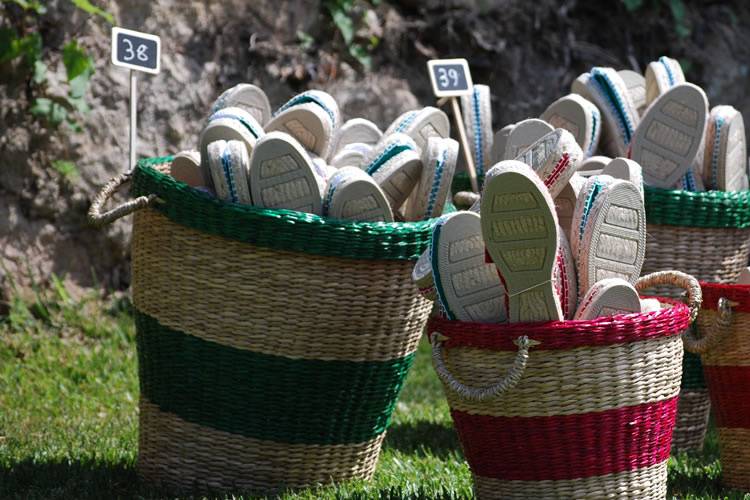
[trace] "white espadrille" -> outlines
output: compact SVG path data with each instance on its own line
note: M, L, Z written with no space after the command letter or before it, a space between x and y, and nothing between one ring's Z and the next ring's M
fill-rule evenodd
M322 211L322 200L321 193L325 188L324 180L318 175L310 157L301 145L290 135L277 131L268 133L258 141L250 159L250 183L253 199L257 206L269 208L285 208L320 215Z
M542 114L540 118L548 122L552 127L564 129L571 133L582 150L586 158L594 154L598 145L601 131L601 116L597 107L592 103L580 95L571 93L552 103Z
M571 239L571 226L579 193L585 182L585 178L575 172L570 178L558 195L554 198L555 208L560 226L568 239Z
M373 146L363 143L350 143L340 149L331 159L331 165L339 168L347 166L352 166L360 168L363 168L365 161L372 150Z
M454 139L433 137L428 140L427 145L422 152L422 172L416 188L410 197L404 213L406 221L413 221L432 218L441 215L447 197L450 192L453 176L455 172L459 148L459 144Z
M645 76L646 98L646 105L649 106L661 95L671 88L686 81L681 66L677 60L662 55L657 61L650 62L646 69Z
M670 188L676 184L691 167L698 152L706 127L707 106L708 102L705 93L698 87L689 83L683 83L669 89L652 103L646 112L633 138L630 157L642 166L644 182L648 185L663 188Z
M470 151L473 158L477 176L482 177L492 164L491 155L493 143L491 100L490 88L486 85L474 85L470 94L461 96L460 100L465 128Z
M552 126L543 120L534 118L530 118L519 122L511 129L508 135L505 148L505 152L502 160L514 159L522 152L540 139L554 130Z
M406 112L399 116L388 128L383 135L386 136L396 133L404 133L411 137L415 142L420 151L426 146L427 140L431 137L441 137L445 138L450 137L450 123L446 114L442 110L429 106L419 110L415 110Z
M248 175L249 161L246 147L242 141L230 140L231 141L218 140L207 145L207 161L212 179L215 193L218 198L234 203L249 204L253 202L248 185Z
M640 119L625 83L618 73L612 68L594 67L590 72L586 84L591 96L592 102L599 108L602 118L602 135L600 141L600 148L604 153L614 156L625 156Z
M549 191L550 195L554 198L564 187L577 169L583 157L581 149L570 132L566 130L558 128L547 134L535 142L520 154L515 159L529 165L537 174Z
M369 175L357 167L342 167L330 178L323 204L323 215L339 219L379 222L393 222L393 213L383 191Z
M432 272L432 266L430 248L427 248L419 257L412 272L412 280L417 287L421 295L429 300L434 301L437 297L437 292L435 288Z
M708 123L708 129L706 134L705 169L704 175L710 189L726 191L739 191L747 188L747 173L746 169L747 151L743 115L732 106L721 105L712 108Z
M583 297L574 317L575 320L591 320L601 317L607 317L621 314L642 313L641 302L638 293L631 283L619 278L608 278L599 281L592 286Z
M442 216L433 228L431 251L432 274L441 307L448 318L457 320L487 323L495 323L504 322L507 317L505 306L505 291L495 266L485 261L485 245L483 241L479 215L473 212L461 211Z
M331 152L332 141L338 131L341 120L338 105L332 97L324 91L310 90L294 96L277 110L266 126L266 131L279 131L287 133L293 137L308 150L327 160Z
M605 166L613 159L606 156L597 155L584 159L579 166L576 173L585 178L587 178L596 175L600 175Z
M637 162L626 158L619 157L612 160L606 165L602 171L602 175L608 175L616 179L620 179L628 181L637 187L643 199L644 192L642 168Z
M558 233L559 238L555 269L554 270L554 280L555 286L563 312L564 319L572 319L576 311L578 300L577 279L575 261L572 254L568 239L561 227Z
M194 187L204 187L212 184L204 178L204 171L201 167L201 157L199 151L182 151L175 155L170 165L170 173L173 178Z
M587 84L590 77L590 72L586 72L581 74L572 81L571 84L570 92L579 95L592 102L594 102L592 97L592 93Z
M619 74L625 84L631 99L639 116L643 114L647 106L646 99L646 85L644 76L636 71L630 70L619 70L617 73Z
M351 144L363 144L372 147L382 138L383 134L379 127L371 121L363 118L352 118L341 125L334 139L334 143L332 147L332 155L335 155L345 147Z
M563 314L553 281L553 273L556 263L559 229L552 199L538 175L528 166L518 161L510 160L497 163L490 172L497 170L485 184L481 200L481 227L488 253L499 270L508 293L508 314L510 322L562 320Z
M410 195L420 178L422 166L420 155L420 150L413 139L408 135L401 133L393 133L385 136L371 152L364 164L364 171L373 177L373 178L384 191L393 211L398 210Z
M515 126L515 122L514 124L509 124L503 127L494 134L491 152L491 160L490 164L493 165L500 161L506 160L505 154L508 138L512 130Z
M211 113L215 113L221 109L229 107L238 107L250 113L256 120L259 124L263 125L267 123L271 115L271 110L268 98L264 91L260 88L254 85L245 83L241 83L224 91L214 103L211 109Z

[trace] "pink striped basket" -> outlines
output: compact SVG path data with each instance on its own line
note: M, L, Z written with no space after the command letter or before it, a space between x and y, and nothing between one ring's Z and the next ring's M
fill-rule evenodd
M664 499L667 489L667 467L681 381L683 346L681 334L696 317L702 297L697 280L679 272L659 272L641 278L636 285L639 290L657 285L671 284L688 290L688 305L664 299L661 311L616 316L594 320L505 325L467 323L434 318L428 323L435 370L443 383L453 420L467 461L473 473L477 498L527 499L548 498L601 498L613 495L619 498Z

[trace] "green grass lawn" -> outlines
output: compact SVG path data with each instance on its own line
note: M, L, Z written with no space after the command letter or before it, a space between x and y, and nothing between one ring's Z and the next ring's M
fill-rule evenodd
M136 473L138 387L133 323L126 299L101 300L95 296L74 302L59 285L30 303L13 298L7 316L0 316L0 498L119 498L167 496L139 484ZM439 382L431 369L428 346L423 342L394 415L374 480L308 490L284 496L288 498L466 498L472 496L470 472L462 457ZM670 460L669 489L674 498L750 498L721 488L717 443L712 431L703 454L681 455Z

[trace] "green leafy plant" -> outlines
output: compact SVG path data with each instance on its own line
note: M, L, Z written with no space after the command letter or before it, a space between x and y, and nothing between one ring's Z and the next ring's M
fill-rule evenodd
M664 6L669 9L674 21L674 29L679 38L685 38L689 36L691 32L691 28L687 17L685 4L683 0L653 0L649 3L657 10L661 10ZM645 0L621 0L625 7L630 12L634 12L644 7Z
M354 17L356 15L355 0L324 0L324 6L331 17L331 19L341 35L350 55L366 69L370 70L372 63L371 52L376 48L379 42L379 38L375 36L371 36L367 39L363 40L356 36L356 25ZM375 5L380 4L379 0L373 0L370 4Z

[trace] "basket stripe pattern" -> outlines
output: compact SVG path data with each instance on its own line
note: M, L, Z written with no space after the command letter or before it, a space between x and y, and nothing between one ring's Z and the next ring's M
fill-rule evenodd
M710 336L710 344L701 356L718 430L722 470L722 481L726 486L746 491L750 490L750 286L701 283L706 298L698 320L702 332ZM726 329L719 328L717 305L721 297L733 301L731 316Z
M709 191L705 192L694 192L646 187L645 198L647 221L647 240L646 257L643 267L644 273L673 269L688 273L700 280L721 283L733 283L750 258L750 191L736 192ZM710 402L699 356L686 352L684 362L683 383L678 411L678 421L674 433L673 450L702 448L708 424ZM650 292L658 295L675 296L676 289L668 287L659 287Z
M523 373L515 386L493 397L470 397L442 378L456 429L474 478L478 498L598 498L613 491L629 498L665 498L667 465L676 413L681 374L682 343L680 334L688 326L690 311L685 305L669 302L673 306L657 312L593 320L511 325L474 324L431 318L427 329L442 347L444 366L463 386L482 387L513 370L520 356L517 342L526 336L531 343Z
M353 478L371 478L394 407L432 305L420 296L411 281L412 257L424 251L423 225L331 222L293 212L271 211L217 202L161 173L168 158L139 164L132 179L136 196L156 194L158 203L135 214L132 246L133 286L141 394L138 470L144 480L174 489L272 492Z

